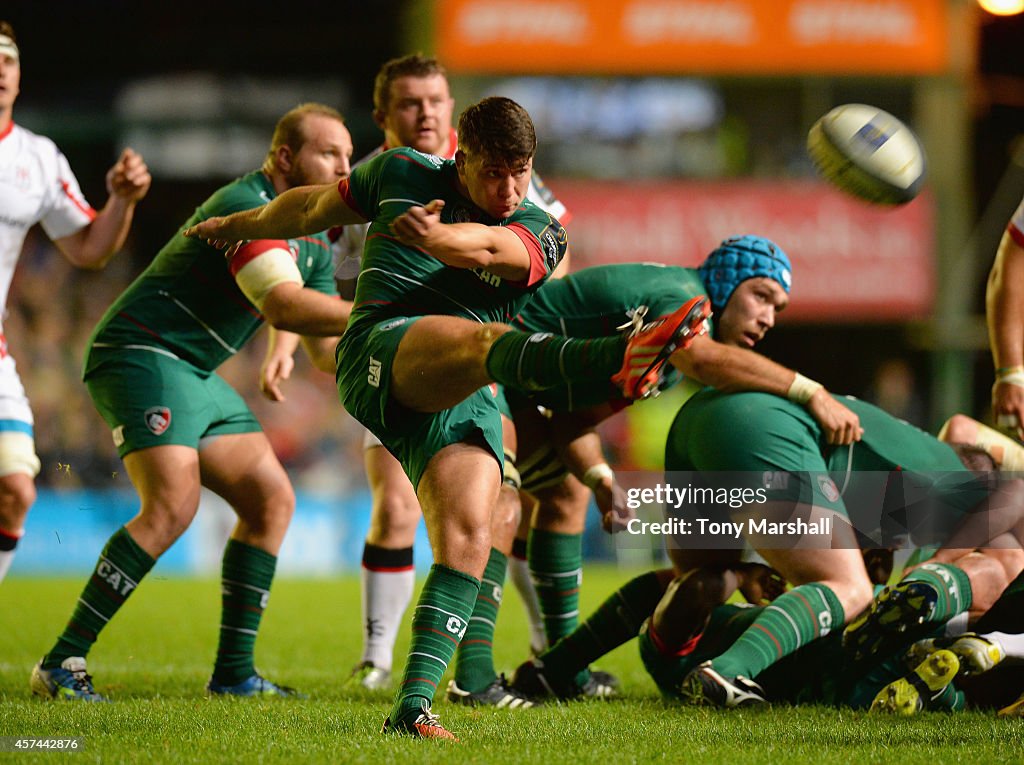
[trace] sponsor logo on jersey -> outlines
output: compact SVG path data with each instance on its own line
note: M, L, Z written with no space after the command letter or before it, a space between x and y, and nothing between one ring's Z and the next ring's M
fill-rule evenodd
M472 222L475 217L470 209L467 207L460 205L454 209L451 215L452 217L452 222L459 223Z
M291 256L297 264L300 260L298 259L300 250L298 241L292 239L288 239L287 242L288 249Z
M440 168L444 161L443 158L435 155L424 153L414 149L411 149L414 153L428 162L435 167Z
M377 388L379 388L381 378L382 366L381 362L371 356L369 359L368 374L367 381L370 386Z
M564 228L560 227L554 230L549 227L541 236L541 243L545 258L549 271L553 271L557 266L561 260L567 244L567 236Z
M499 287L502 282L502 278L482 268L473 268L472 271L481 281L493 287Z
M162 406L148 408L144 414L144 421L148 429L155 435L160 436L167 430L171 422L172 414L169 408Z
M838 500L840 496L838 489L830 477L823 475L817 477L818 486L825 498L831 502L834 502Z
M125 443L125 425L119 425L112 430L112 436L115 447L119 447Z

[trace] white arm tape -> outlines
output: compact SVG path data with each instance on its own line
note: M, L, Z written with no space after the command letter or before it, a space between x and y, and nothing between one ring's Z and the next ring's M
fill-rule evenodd
M261 311L266 297L273 288L283 283L292 282L302 285L304 283L296 263L288 250L276 248L262 253L249 262L238 271L235 277L240 288L249 300Z
M1024 372L1016 371L997 378L997 383L1003 384L1004 383L1024 387Z
M787 398L791 401L798 404L806 405L816 392L822 389L823 385L806 377L799 373L796 373L793 381L787 393Z
M614 474L612 468L606 463L599 463L590 467L585 473L582 480L585 485L592 490L606 478L613 478Z
M989 454L1001 469L1009 471L1019 471L1024 470L1024 446L1000 433L984 425L979 423L977 436L975 440L975 446L982 448ZM1014 420L1018 419L1013 415Z

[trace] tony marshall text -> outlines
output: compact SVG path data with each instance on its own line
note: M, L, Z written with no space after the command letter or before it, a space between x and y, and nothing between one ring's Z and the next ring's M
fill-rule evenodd
M674 518L659 522L646 522L636 518L630 520L627 525L627 532L634 535L649 534L682 536L693 535L728 536L739 540L743 534L777 536L830 535L832 530L832 518L828 516L812 522L801 519L783 522L770 522L766 519L748 519L744 522L719 522L704 518L686 519Z

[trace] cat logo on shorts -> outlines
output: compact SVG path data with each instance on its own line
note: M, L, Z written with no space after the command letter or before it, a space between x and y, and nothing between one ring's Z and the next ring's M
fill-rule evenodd
M147 427L154 435L160 436L166 431L171 422L171 410L166 407L161 406L148 408L144 414L144 420Z

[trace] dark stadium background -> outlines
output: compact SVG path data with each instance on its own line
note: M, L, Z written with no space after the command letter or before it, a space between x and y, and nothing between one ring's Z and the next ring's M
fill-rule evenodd
M68 156L88 198L96 205L104 201L103 175L116 153L126 126L113 107L126 86L141 79L212 72L229 86L240 78L340 82L340 107L348 119L358 157L375 146L380 135L369 117L373 76L382 62L428 40L429 2L248 2L58 2L6 2L0 13L14 24L22 52L22 93L15 107L15 120L56 140ZM222 177L168 179L156 172L152 191L138 210L126 257L99 276L73 273L53 256L44 237L31 237L27 246L38 260L23 265L13 290L7 326L15 356L28 355L21 368L36 411L39 448L44 464L41 485L104 486L120 469L106 433L77 380L77 363L89 328L120 285L142 268L203 197L226 180ZM912 377L910 411L920 425L935 428L936 358L918 327L891 321L835 324L803 321L788 326L784 319L761 348L768 356L818 375L833 390L871 396L876 371L886 360L901 359ZM982 17L978 25L977 62L967 85L971 121L969 198L963 201L972 225L981 218L1002 181L1016 204L1024 190L1024 166L1008 172L1014 151L1024 157L1024 57L1020 53L1024 22L1024 15L1005 19ZM307 374L295 385L292 410L271 410L257 402L258 412L289 470L316 485L329 472L341 473L345 490L363 487L357 432L334 402L332 380ZM990 356L979 345L966 356L974 374L969 394L959 405L974 415L984 415L992 377ZM632 443L639 435L620 424L608 430L613 454L629 465L641 462ZM255 350L228 373L229 379L253 399L259 355ZM977 346L983 305L983 279L961 287L971 292L973 324L964 331ZM740 121L762 108L746 96L742 83L723 86L736 97ZM473 78L452 76L459 109L482 86ZM543 145L537 166L562 164L558 145ZM901 102L900 89L891 87L878 96ZM335 422L310 438L310 422ZM253 116L228 111L226 118L252 122ZM272 121L254 126L269 139ZM794 85L775 81L771 86L784 93ZM179 121L190 122L186 99ZM990 263L994 248L978 255ZM58 469L68 463L76 468L71 474ZM123 474L114 482L125 487Z

